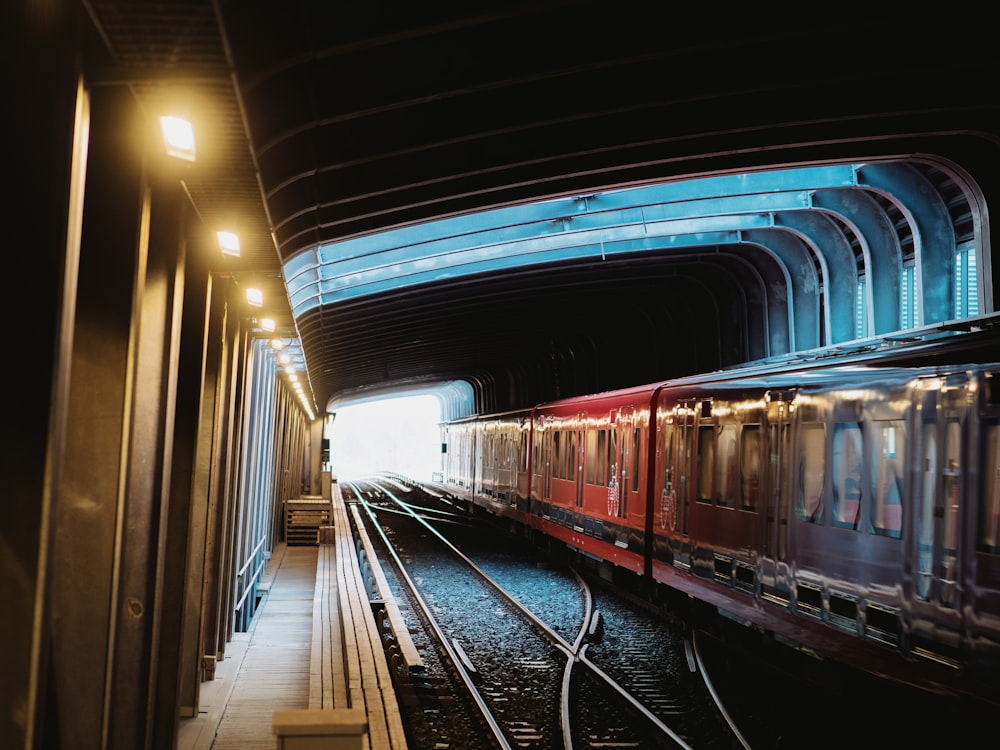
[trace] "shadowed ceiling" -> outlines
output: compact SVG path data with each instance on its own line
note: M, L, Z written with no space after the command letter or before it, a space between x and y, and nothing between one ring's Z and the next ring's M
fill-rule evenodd
M914 233L940 245L974 242L989 256L982 209L995 189L998 55L986 24L936 11L926 17L832 5L825 13L790 12L762 4L731 12L724 6L626 2L459 3L191 0L158 3L92 0L83 4L94 25L96 48L88 73L94 86L126 83L148 113L187 96L199 133L199 161L185 181L205 226L237 225L245 249L237 267L226 269L263 286L282 334L300 340L317 406L348 396L458 379L474 384L477 410L496 410L719 367L848 339L843 329L854 289L834 284L834 248L874 286L868 334L896 331L879 310L896 305L900 268L914 253ZM802 187L802 204L779 209L691 199L688 217L701 223L606 253L581 252L443 271L363 295L324 295L319 273L352 243L384 232L542 200L597 205L604 196L665 181L703 184L712 176L774 173L755 195L792 194L778 171L808 165L853 165L854 182ZM292 272L317 275L302 309L288 301ZM612 234L633 220L606 211L600 231ZM875 235L895 248L885 256L869 251ZM929 229L918 218L936 206L942 220ZM814 199L819 189L835 190L838 206ZM894 258L892 269L875 272L874 257ZM716 180L719 201L740 192ZM579 215L547 217L565 230ZM391 270L373 251L369 264ZM687 205L682 194L671 201L672 210ZM650 211L653 204L638 202L629 210ZM568 247L593 247L583 236ZM924 286L932 310L936 292ZM950 317L935 311L925 323Z

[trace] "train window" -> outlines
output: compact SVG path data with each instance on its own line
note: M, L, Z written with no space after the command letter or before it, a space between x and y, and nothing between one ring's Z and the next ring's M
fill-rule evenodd
M576 457L575 452L575 431L571 430L567 430L564 434L563 443L564 461L563 478L571 480L574 478Z
M520 465L519 467L521 472L526 472L528 467L528 453L527 449L528 443L528 432L522 432L519 437L520 449L518 454L520 458Z
M633 429L632 434L631 477L631 492L637 492L639 488L639 467L640 445L640 429Z
M553 468L552 472L554 477L561 478L564 476L563 463L563 457L561 449L561 441L562 433L556 430L553 435Z
M985 471L983 496L984 502L982 510L983 516L981 528L980 550L987 553L1000 554L1000 425L994 423L988 425L985 434L984 456L983 467L990 467Z
M674 482L674 430L672 424L665 424L663 428L664 432L664 446L663 457L664 477L663 488L660 500L660 528L673 528L673 521L674 507L676 500Z
M905 437L903 421L878 421L873 423L871 447L872 447L872 493L871 522L875 534L898 538L902 535L902 483L904 475Z
M572 430L567 433L567 447L566 470L565 477L570 480L575 480L577 458L576 441L576 431Z
M588 430L586 436L586 483L591 484L596 484L597 430Z
M691 464L694 439L694 431L690 421L690 410L686 414L682 406L677 411L679 422L677 427L675 472L676 476L675 491L676 501L674 529L685 535L689 532L689 514L691 479L690 475L692 468Z
M832 504L833 526L857 530L859 527L862 490L862 459L863 455L861 426L856 423L839 423L834 425L832 440L831 462L832 484Z
M596 472L596 484L603 487L606 483L607 455L607 430L601 429L597 435L597 452L596 459L597 463Z
M742 432L741 441L741 458L740 465L742 508L746 510L756 510L758 502L760 479L760 450L761 436L760 425L744 425Z
M611 429L607 431L607 449L602 458L603 468L605 472L602 484L610 486L613 481L617 482L616 474L618 470L617 461L617 430ZM601 472L601 468L599 468L599 475Z
M822 523L823 501L823 490L825 467L825 428L823 423L803 423L800 430L798 450L798 468L799 484L796 505L796 515L799 520L815 523Z
M698 438L698 465L697 488L697 503L712 503L712 489L713 470L715 462L715 428L711 425L699 427Z
M737 433L735 425L720 425L716 443L715 494L717 504L722 507L734 508L736 504L736 494L738 490L738 484L736 478L737 465L736 448L736 441Z

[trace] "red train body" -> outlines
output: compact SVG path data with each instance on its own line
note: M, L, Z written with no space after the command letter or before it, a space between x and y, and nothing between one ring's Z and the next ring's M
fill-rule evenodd
M797 370L718 373L543 404L529 410L460 420L446 425L446 486L459 497L534 532L563 542L579 555L711 606L718 613L796 646L880 675L934 691L1000 703L1000 363L918 367L820 366Z

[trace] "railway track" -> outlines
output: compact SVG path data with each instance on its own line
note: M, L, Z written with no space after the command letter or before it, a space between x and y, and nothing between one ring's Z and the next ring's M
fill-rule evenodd
M438 654L426 679L429 686L412 705L414 745L432 747L487 747L572 748L595 747L674 748L748 748L723 711L711 702L711 691L701 682L693 651L676 629L617 599L568 569L551 566L526 547L517 549L510 538L499 539L487 529L470 526L468 517L448 506L447 500L421 496L419 509L399 497L411 488L376 482L349 486L371 522L369 533L381 539L397 586L403 588L412 632L421 633L422 649ZM431 682L437 686L452 710L440 715L427 710ZM450 728L453 718L465 729Z

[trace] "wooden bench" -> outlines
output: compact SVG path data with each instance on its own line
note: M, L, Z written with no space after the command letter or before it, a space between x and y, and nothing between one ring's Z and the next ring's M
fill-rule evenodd
M369 562L363 570L355 544L349 516L338 486L332 488L332 528L321 529L313 607L313 627L308 710L274 712L273 727L280 749L323 747L371 750L405 750L407 745L391 668L388 662L379 625L373 613L368 578L377 566ZM419 660L419 655L411 643L407 658ZM396 612L391 618L403 624L393 601ZM380 568L377 576L385 580ZM367 560L375 561L368 551ZM352 745L353 738L360 744Z
M367 573L371 580L370 585L374 590L374 598L370 599L374 610L384 612L386 633L392 640L391 654L399 661L400 669L411 675L423 671L425 667L421 656L413 641L385 575L379 563L371 541L363 524L357 504L351 504L350 508L358 538L359 560L362 552L368 568Z

